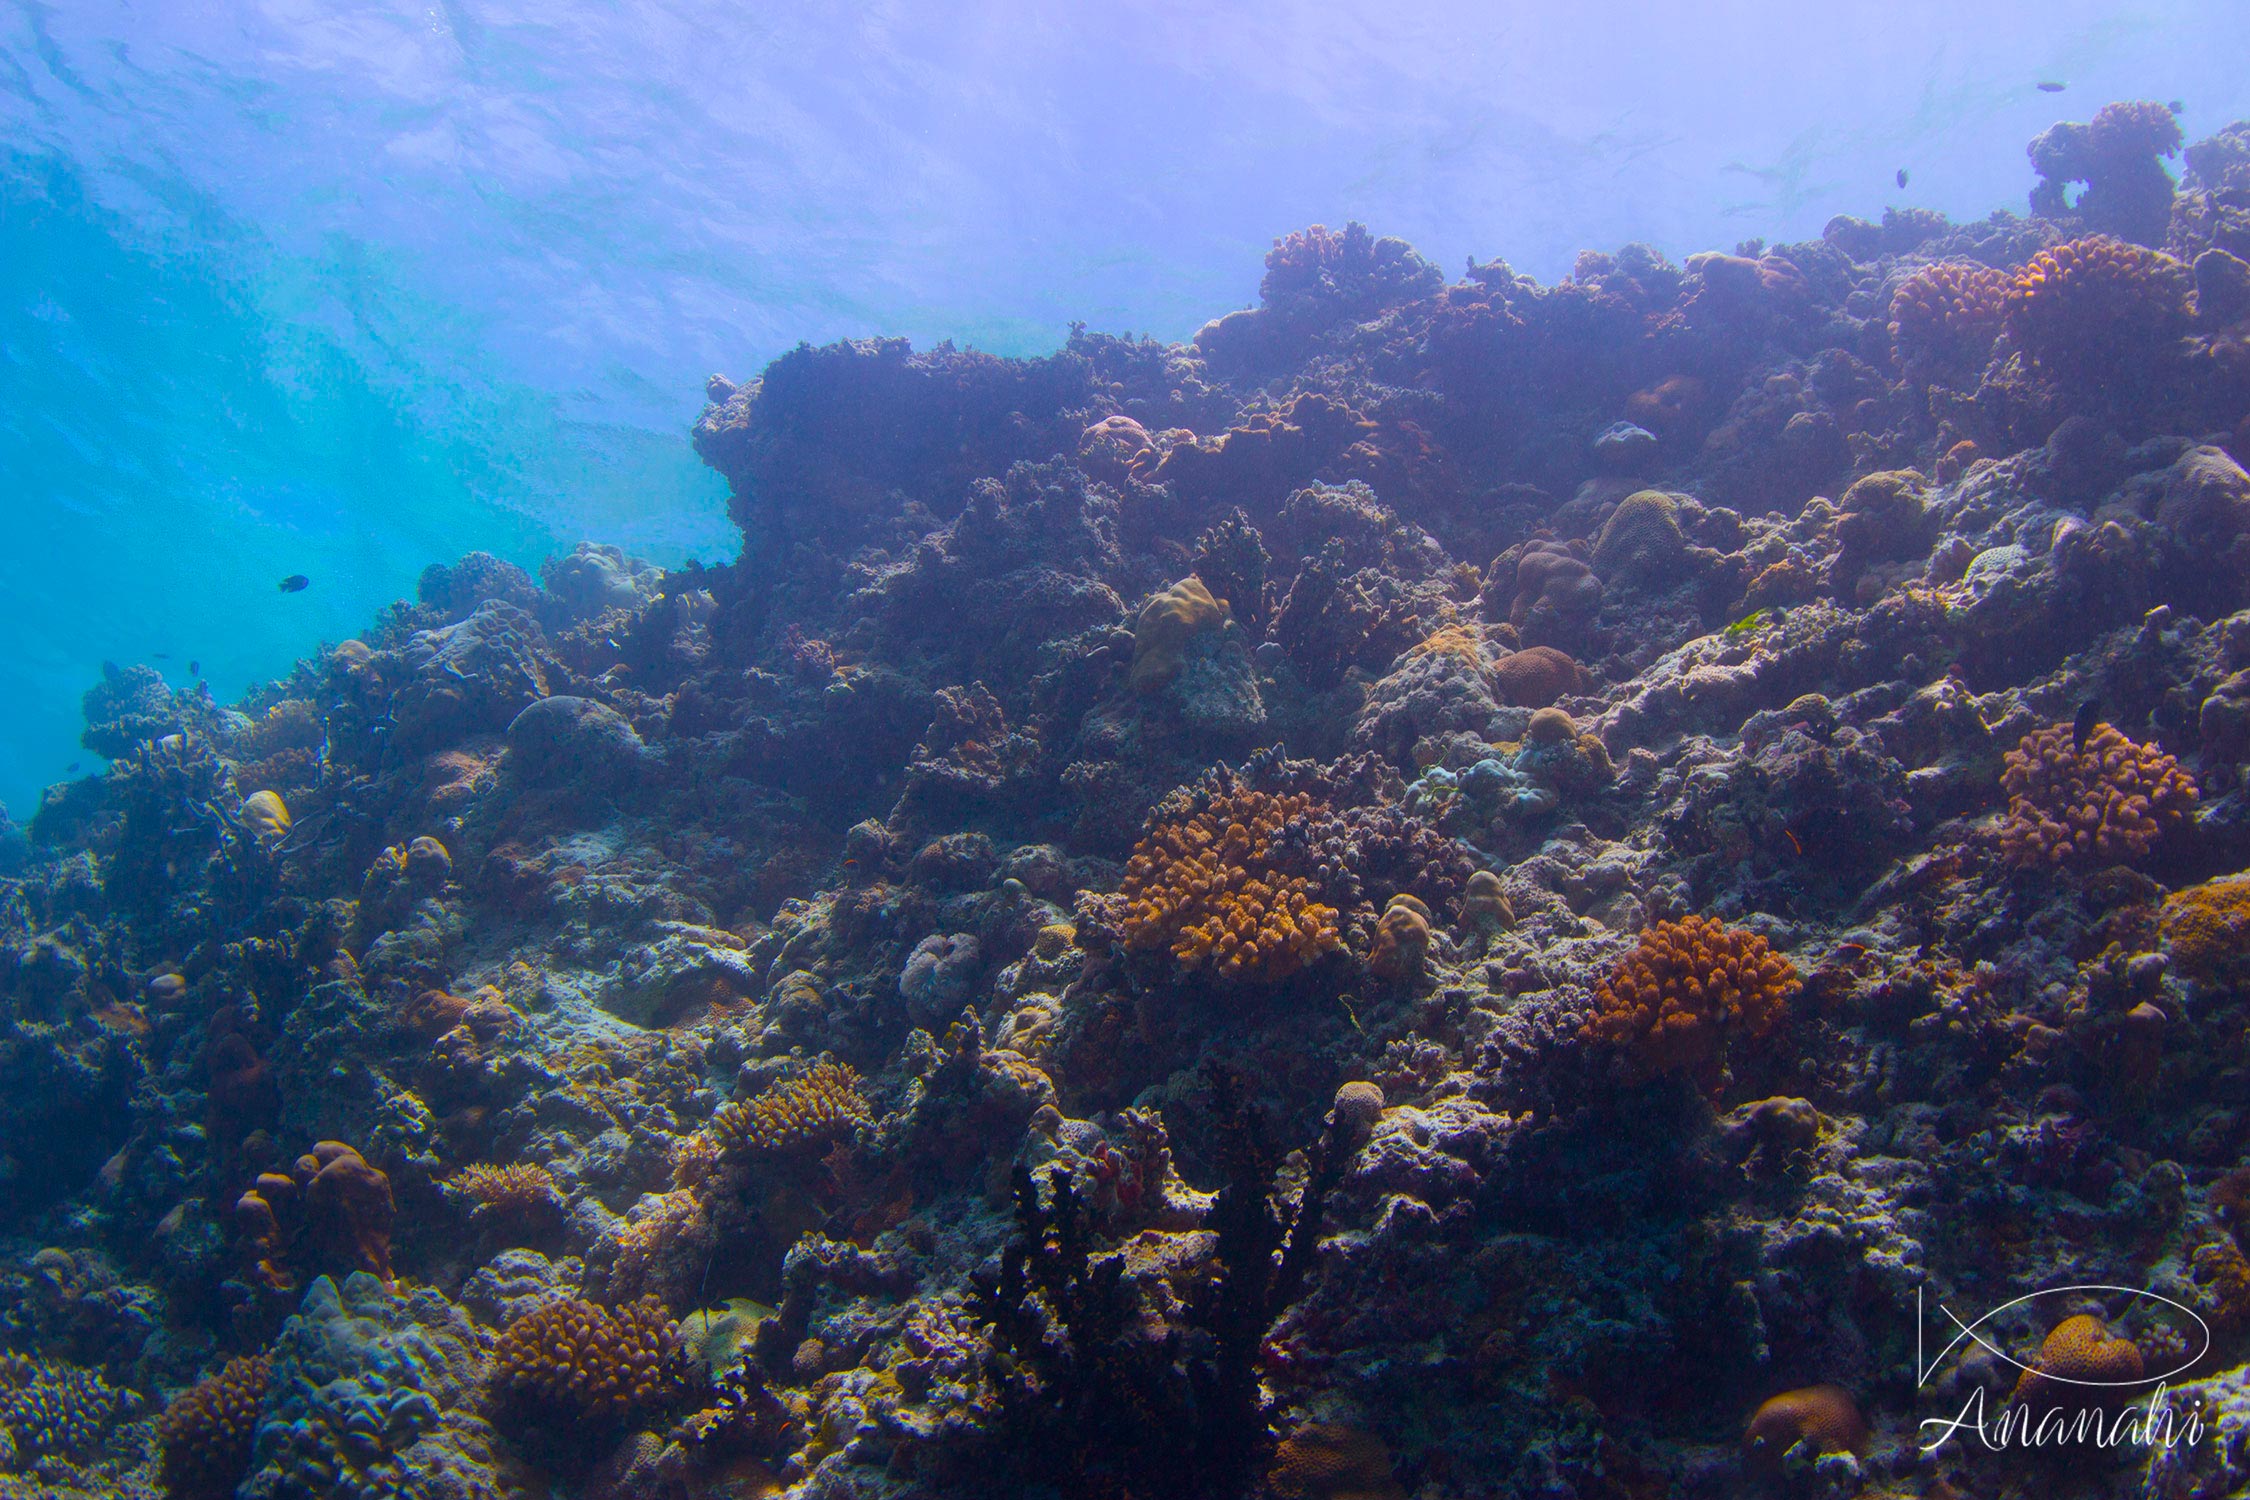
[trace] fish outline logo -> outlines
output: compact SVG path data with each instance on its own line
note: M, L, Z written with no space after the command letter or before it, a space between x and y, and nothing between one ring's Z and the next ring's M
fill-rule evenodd
M1966 1323L1947 1305L1940 1301L1939 1308L1959 1331L1931 1358L1925 1359L1927 1331L1926 1288L1917 1285L1917 1386L1927 1384L1931 1375L1966 1338L2013 1367L2049 1382L2091 1388L2129 1388L2161 1384L2193 1367L2211 1349L2214 1338L2207 1322L2192 1307L2147 1289L2104 1283L2085 1283L2030 1292L1990 1309L1973 1322ZM2047 1297L2099 1292L2122 1293L2131 1298L2152 1300L2186 1315L2202 1334L2202 1344L2171 1369L2128 1379L2086 1379L2037 1370L1985 1338L1976 1331L2013 1308Z

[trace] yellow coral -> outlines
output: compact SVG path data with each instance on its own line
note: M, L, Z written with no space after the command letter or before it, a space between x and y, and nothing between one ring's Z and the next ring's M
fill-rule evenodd
M2159 929L2167 951L2184 975L2208 983L2231 983L2250 976L2250 876L2239 875L2211 881L2170 895L2162 905Z
M2113 727L2102 723L2074 747L2072 726L2058 725L2030 732L2006 758L2002 784L2011 799L1999 836L2008 858L2019 865L2057 865L2084 861L2127 862L2147 853L2164 831L2180 823L2197 800L2197 786L2173 756L2126 738Z
M1626 1048L1637 1071L1649 1076L1688 1069L1709 1084L1731 1042L1765 1036L1783 1020L1800 985L1796 969L1759 935L1696 915L1660 923L1646 930L1635 949L1623 956L1595 993L1596 1011L1581 1030L1583 1038Z
M2099 1318L2081 1313L2061 1321L2046 1337L2032 1366L2019 1377L2015 1397L2025 1400L2043 1396L2051 1400L2063 1399L2072 1388L2089 1395L2104 1386L2121 1386L2140 1379L2144 1368L2142 1353L2132 1340L2113 1334Z
M1470 673L1481 675L1488 671L1489 665L1481 638L1473 627L1459 624L1442 626L1406 651L1407 659L1434 658L1457 665Z
M1183 654L1197 633L1223 628L1229 619L1227 602L1214 597L1199 577L1191 575L1151 598L1136 618L1130 680L1135 692L1155 692L1170 683L1180 672Z
M236 1356L219 1372L202 1380L173 1400L156 1425L161 1456L160 1480L170 1500L213 1500L233 1494L249 1464L258 1413L270 1371L270 1360L262 1356Z
M1200 809L1185 818L1158 824L1135 848L1117 896L1110 901L1128 947L1168 949L1181 964L1226 978L1268 981L1286 977L1320 955L1341 948L1334 909L1313 899L1313 886L1274 867L1270 842L1287 822L1313 817L1318 807L1309 795L1239 791L1211 794Z
M655 1298L643 1298L613 1312L581 1299L565 1299L547 1304L514 1321L499 1337L491 1355L491 1388L504 1414L603 1422L618 1421L662 1404L680 1390L686 1372L678 1326Z
M474 1200L480 1212L499 1214L519 1214L535 1208L551 1205L556 1200L556 1183L547 1168L529 1163L514 1163L503 1166L473 1165L449 1178L447 1184Z
M709 1124L712 1137L728 1154L751 1155L784 1152L846 1133L855 1123L869 1118L869 1108L859 1089L859 1077L851 1067L824 1058L801 1076L773 1084L749 1101L736 1101L721 1108Z

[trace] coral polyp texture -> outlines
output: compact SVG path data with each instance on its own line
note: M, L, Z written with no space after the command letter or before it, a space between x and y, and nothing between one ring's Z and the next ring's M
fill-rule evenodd
M1790 1003L1802 987L1796 968L1760 935L1694 915L1653 925L1600 983L1594 994L1595 1010L1581 1032L1586 1039L1621 1048L1636 1072L1649 1075L1684 1071L1706 1077L1714 1072L1732 1046L1766 1037L1788 1018Z
M2010 800L1999 838L2008 858L2018 865L2050 867L2067 863L2128 863L2147 855L2167 831L2180 825L2199 797L2195 781L2170 753L2131 741L2109 724L2100 724L2079 743L2071 725L2054 726L2032 731L2007 755L2001 783Z
M166 1408L157 1425L161 1484L170 1500L220 1500L233 1494L249 1465L259 1410L270 1376L271 1360L263 1355L234 1356L217 1372L180 1393Z
M722 1107L710 1121L710 1134L725 1152L746 1156L784 1153L834 1139L869 1118L869 1106L860 1091L858 1074L849 1066L824 1058L799 1076L773 1084L749 1100L739 1100Z
M2020 170L2034 209L1957 223L1907 201L1794 243L1594 250L1549 284L1492 258L1451 279L1407 245L1357 225L1281 237L1256 302L1175 343L1088 331L1028 360L876 338L791 350L747 378L713 377L692 442L728 486L742 552L668 570L592 544L530 570L481 553L428 568L413 594L235 702L129 663L86 685L84 744L106 760L0 828L0 1495L359 1500L1387 1497L2160 1500L2250 1492L2250 1144L2250 124L2180 146L2173 110L2126 100L2045 132ZM1933 1447L1929 1420L2075 1412L2083 1373L2206 1415L2204 1442L1995 1452L1969 1428Z
M1114 901L1115 919L1129 947L1167 951L1185 970L1206 971L1218 979L1270 983L1341 947L1335 908L1319 902L1313 882L1277 867L1275 841L1290 823L1305 823L1322 811L1308 793L1280 795L1247 789L1212 793L1176 817L1159 820L1135 847Z

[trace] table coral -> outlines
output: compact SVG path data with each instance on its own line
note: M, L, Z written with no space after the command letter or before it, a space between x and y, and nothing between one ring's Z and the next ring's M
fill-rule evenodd
M2026 866L2053 866L2081 862L2127 863L2146 855L2161 835L2182 822L2197 799L2196 783L2171 755L2130 740L2110 725L2100 724L2075 748L2072 726L2060 725L2032 731L2006 756L2002 784L2011 800L1999 833L2002 847L2011 862Z
M1595 1011L1582 1027L1582 1038L1622 1047L1634 1072L1646 1076L1688 1070L1708 1085L1723 1066L1730 1046L1766 1036L1785 1020L1800 984L1796 969L1758 934L1693 915L1659 923L1645 931L1636 947L1619 960L1595 992Z
M269 1357L260 1355L232 1357L220 1371L198 1382L174 1399L158 1421L157 1438L161 1454L160 1479L170 1500L219 1500L233 1494L249 1464L260 1405L268 1382L271 1365Z
M719 1110L708 1126L711 1137L728 1153L745 1156L790 1152L831 1139L870 1117L869 1108L859 1089L859 1076L849 1066L824 1057L799 1077L774 1083L751 1100L732 1102Z
M1334 909L1317 901L1310 882L1275 868L1271 844L1286 822L1310 818L1318 808L1306 793L1281 796L1245 789L1213 793L1182 816L1155 823L1134 850L1112 909L1129 947L1166 950L1187 969L1211 971L1218 978L1268 982L1286 977L1323 954L1341 948Z

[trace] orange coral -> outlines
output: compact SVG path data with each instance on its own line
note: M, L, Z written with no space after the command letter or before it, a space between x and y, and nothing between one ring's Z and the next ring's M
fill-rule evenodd
M1650 1076L1688 1069L1708 1083L1732 1041L1768 1035L1784 1018L1800 986L1796 969L1760 936L1696 915L1659 923L1644 932L1637 947L1622 957L1595 993L1596 1011L1582 1029L1581 1037L1627 1048L1637 1071Z
M1126 944L1137 949L1167 948L1181 964L1227 978L1269 981L1285 978L1324 953L1341 948L1334 909L1312 899L1315 890L1305 879L1285 875L1273 865L1271 842L1288 821L1312 818L1320 808L1308 794L1277 795L1251 790L1212 793L1202 807L1187 817L1158 824L1135 847L1117 897L1111 898Z
M2011 799L1999 836L2008 858L2016 864L2053 866L2076 861L2126 862L2144 855L2165 831L2180 822L2197 799L2197 786L2173 756L2134 742L2107 724L2098 726L2074 749L2072 726L2056 726L2031 732L2007 755L2002 784Z
M218 1374L207 1377L173 1400L156 1425L161 1456L160 1480L170 1500L213 1500L233 1494L249 1464L258 1413L270 1371L270 1361L263 1355L233 1357Z
M2234 983L2250 976L2250 876L2237 875L2207 882L2169 895L2162 905L2158 927L2165 947L2182 974L2205 983Z
M2164 351L2187 331L2191 280L2187 268L2168 255L2098 234L2040 251L2019 273L2009 295L2005 315L2006 328L2018 348L2049 373L2067 380L2101 383L2128 372Z
M1760 1466L1772 1466L1800 1442L1811 1441L1821 1453L1860 1451L1865 1446L1869 1432L1851 1394L1836 1386L1823 1384L1782 1393L1762 1403L1748 1425L1743 1443L1746 1455Z
M518 1215L555 1204L557 1194L554 1179L545 1167L519 1162L503 1166L473 1165L454 1175L447 1184L475 1201L478 1212L499 1215Z
M519 1318L500 1335L491 1354L490 1387L504 1415L559 1417L598 1423L617 1422L660 1405L682 1390L686 1373L679 1328L658 1300L646 1297L613 1311L579 1299L553 1301Z
M1401 1500L1405 1493L1394 1478L1390 1455L1385 1444L1374 1434L1347 1427L1313 1424L1300 1428L1277 1445L1267 1480L1274 1492L1288 1500Z
M2044 1396L2051 1400L2063 1400L2074 1389L2084 1398L2092 1398L2101 1388L2121 1386L2140 1379L2144 1369L2143 1355L2132 1340L2113 1334L2099 1317L2082 1314L2065 1319L2047 1334L2032 1367L2020 1376L2014 1395L2022 1401Z
M710 1133L725 1153L737 1155L773 1154L820 1142L849 1131L858 1122L869 1118L869 1107L860 1092L858 1074L848 1066L824 1058L800 1077L775 1083L749 1101L736 1101L721 1108L710 1122Z
M1393 897L1381 917L1368 959L1369 970L1379 977L1395 982L1416 977L1421 973L1432 939L1429 909L1414 896L1402 894Z
M1921 268L1898 286L1890 306L1888 328L1899 365L1909 373L1925 377L1974 375L1984 367L2002 323L2011 279L1998 269L1972 263L1942 262Z
M1502 697L1510 704L1538 708L1550 706L1559 697L1579 690L1582 685L1582 673L1576 662L1566 654L1552 647L1537 646L1505 654L1495 665L1494 675Z

